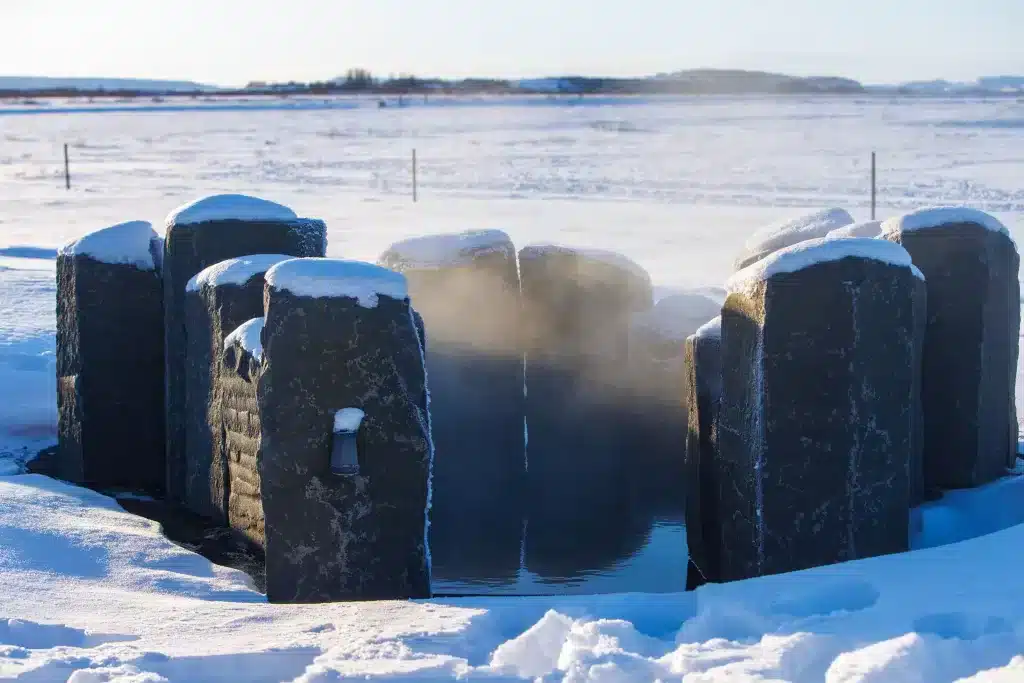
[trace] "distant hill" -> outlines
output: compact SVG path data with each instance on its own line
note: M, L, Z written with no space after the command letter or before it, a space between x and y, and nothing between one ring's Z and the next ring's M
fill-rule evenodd
M123 91L153 93L216 91L217 87L188 81L174 81L135 79L101 78L61 78L39 77L10 77L0 76L0 91L18 91L22 92L68 90L77 91Z
M658 74L652 77L632 79L612 78L598 78L571 76L521 80L513 84L519 89L532 92L557 93L570 93L619 92L665 94L769 94L792 93L855 93L864 91L863 85L854 80L837 77L798 77L758 71L707 69L696 69L669 73Z

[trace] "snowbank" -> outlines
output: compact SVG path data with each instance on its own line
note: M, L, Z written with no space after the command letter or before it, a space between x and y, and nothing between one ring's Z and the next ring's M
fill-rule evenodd
M846 238L834 239L821 238L802 242L780 250L736 273L726 283L726 288L731 292L743 292L777 274L795 272L825 262L837 261L849 257L867 258L911 269L915 276L924 279L923 274L912 264L910 256L902 246L886 240L859 238Z
M858 237L871 238L877 237L882 234L882 221L872 220L873 221L860 222L830 231L827 236L829 239Z
M188 281L186 291L197 291L203 287L216 287L224 285L243 285L255 276L264 273L279 262L296 257L277 254L258 254L225 260L213 265L201 271Z
M854 223L852 216L845 210L838 208L824 209L759 229L748 238L744 245L744 253L741 257L741 261L767 254L806 240L824 237L831 231Z
M314 298L331 297L346 297L356 299L361 306L372 308L377 307L379 295L399 300L408 299L406 278L401 274L369 263L327 258L303 258L284 261L272 267L265 276L268 285L282 291L288 291L295 295Z
M391 267L424 268L436 268L466 264L482 254L494 252L514 252L514 247L510 238L505 232L498 230L479 230L459 233L432 235L411 238L393 244L380 258L381 263Z
M142 270L152 270L159 269L162 263L163 245L162 240L153 229L151 223L144 221L131 221L98 230L62 246L59 250L59 255L72 256L84 255L104 263L133 265Z
M943 225L959 223L972 223L983 227L989 230L1009 236L1007 228L995 217L985 212L965 207L934 207L916 210L903 215L888 219L882 225L882 234L890 234L927 229Z
M227 220L252 221L286 221L295 220L297 216L294 211L287 207L265 199L237 194L221 194L206 197L181 205L169 213L166 219L166 226L193 224L212 221Z
M226 336L224 343L224 349L231 347L234 343L238 342L240 346L254 357L257 361L261 362L263 351L261 336L265 322L265 317L258 317L248 320Z

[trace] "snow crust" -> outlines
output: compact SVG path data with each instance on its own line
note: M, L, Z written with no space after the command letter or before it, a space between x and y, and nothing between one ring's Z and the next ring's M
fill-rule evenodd
M854 219L846 210L839 208L828 208L794 218L784 222L765 227L752 234L745 243L744 259L765 252L772 252L806 240L824 237L831 231L854 223Z
M261 336L265 322L265 317L257 317L247 321L226 336L224 343L225 350L237 342L242 348L253 356L258 362L262 362L263 350Z
M132 221L115 225L95 231L62 246L58 254L70 257L83 255L104 263L133 265L141 270L159 270L162 264L163 242L150 223L145 221Z
M882 221L874 220L857 223L833 230L826 236L831 239L856 237L873 238L882 235Z
M722 332L722 320L720 315L719 315L703 325L695 332L695 336L699 338L711 338L709 339L721 338Z
M204 287L217 287L225 285L243 285L256 276L264 273L279 262L296 257L277 254L256 254L225 260L206 268L190 279L186 286L186 291L197 291Z
M335 413L334 422L334 432L340 432L344 431L353 432L358 430L365 415L364 411L358 408L349 407L340 410Z
M478 230L458 233L421 236L396 242L382 255L380 261L386 265L416 268L436 268L460 265L471 263L474 258L483 254L495 252L514 252L514 247L510 238L505 232L498 230Z
M889 219L882 224L882 234L894 234L932 228L950 224L963 223L972 223L983 227L988 230L1010 236L1007 228L995 217L985 212L965 207L931 207L917 210Z
M909 254L902 246L887 240L860 238L842 238L834 239L821 238L805 241L777 251L736 273L727 280L726 287L730 292L743 292L777 274L795 272L821 263L835 261L850 257L871 259L911 269L915 276L923 280L924 276L912 263Z
M296 213L290 208L268 200L240 194L219 194L198 199L184 204L171 211L166 218L166 226L195 224L205 222L227 220L252 221L288 221L297 219Z
M362 307L373 308L377 307L379 295L398 300L408 299L407 280L402 274L385 268L364 262L325 258L299 258L280 262L267 271L265 278L268 285L282 291L288 291L297 296L314 298L335 297L355 298Z

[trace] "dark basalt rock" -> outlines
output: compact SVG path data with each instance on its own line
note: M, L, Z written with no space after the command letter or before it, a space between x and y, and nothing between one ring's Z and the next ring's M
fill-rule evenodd
M719 519L720 569L722 580L735 580L908 550L912 464L916 458L917 388L919 305L915 300L916 276L910 268L856 255L814 264L792 272L776 272L732 291L725 303L722 318L723 385L718 430Z
M1020 298L1018 277L1019 256L1009 235L969 222L958 222L910 231L886 227L885 238L903 245L926 277L928 317L924 343L922 387L924 418L924 486L929 497L939 496L940 490L973 487L1001 478L1016 456L1018 430L1015 403L1016 364L1019 352Z
M348 267L349 263L315 260L289 261L268 272L266 320L263 336L263 371L258 384L261 437L260 483L265 520L267 592L271 602L311 602L345 600L419 598L430 596L430 570L426 531L432 449L427 417L419 403L426 398L423 352L408 299L377 295L372 307L346 295L312 297L294 293L273 278L282 271L315 278L319 287L331 283L323 269L304 273L303 268ZM339 476L332 473L331 462L335 413L346 408L358 408L366 413L357 432L359 474ZM383 270L356 263L365 274L366 269Z
M147 224L140 224L152 235L150 243L152 259L148 267L124 263L108 263L72 249L62 250L56 262L57 296L57 358L58 450L53 468L60 478L98 488L125 488L161 494L164 481L163 428L163 310L160 271L160 240Z
M187 341L185 310L186 283L203 269L227 259L253 254L281 254L299 257L323 256L326 248L326 228L323 222L315 219L295 219L276 221L219 220L180 224L170 221L166 230L163 275L165 310L167 467L166 486L168 499L184 504L186 483L186 369L185 352Z

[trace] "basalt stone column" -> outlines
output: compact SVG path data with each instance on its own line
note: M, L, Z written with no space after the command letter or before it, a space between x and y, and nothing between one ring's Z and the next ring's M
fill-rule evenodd
M426 399L423 351L410 306L404 276L369 264L328 259L300 259L282 262L267 273L263 366L258 388L261 435L260 483L265 523L267 590L271 602L308 602L365 599L421 598L430 595L430 562L426 535L432 453L428 418L419 402ZM360 414L360 420L336 418Z
M97 487L124 487L159 494L163 488L164 453L163 444L163 308L160 269L163 244L148 222L131 222L97 231L63 247L57 257L57 358L58 436L57 475L64 479Z
M908 550L910 527L911 466L919 443L915 436L918 395L914 367L920 364L915 280L921 277L905 251L882 239L819 240L781 251L732 277L722 315L722 392L718 430L719 466L713 469L719 479L720 568L723 581L801 569Z
M520 289L515 248L507 235L499 231L476 231L458 234L421 237L396 243L381 256L378 263L406 275L412 304L421 315L430 343L426 351L426 364L430 385L430 418L435 451L430 535L434 577L449 579L474 579L514 578L520 563L523 519L522 490L525 467L523 347L520 342Z
M222 404L215 379L220 376L226 336L243 323L263 314L264 272L275 264L292 257L262 254L242 257L221 262L203 270L187 283L185 299L186 346L185 351L186 434L185 443L185 505L193 512L225 523L229 491L222 416Z
M542 245L525 247L520 253L526 347L529 523L526 540L526 566L540 574L565 576L613 563L641 543L647 520L638 520L630 508L630 471L633 449L624 426L631 412L628 370L628 346L632 315L652 307L650 279L642 269L618 254Z
M168 215L165 242L163 278L164 282L167 457L166 487L168 500L184 504L186 473L186 426L185 351L186 343L185 302L186 286L190 279L205 268L225 260L251 254L284 254L294 256L323 256L326 248L326 228L321 220L297 218L292 209L261 199L236 195L216 195L181 207Z
M718 459L718 411L721 398L722 380L721 318L718 317L702 327L685 342L685 363L687 382L688 427L685 448L685 470L682 478L685 483L686 527L689 558L687 589L692 590L707 582L721 581L719 544L721 529L721 513L719 509L720 482L716 474Z
M1017 451L1015 393L1016 361L1019 351L1020 297L1018 277L1019 259L1015 244L1004 227L991 215L968 209L944 208L919 211L885 222L882 236L905 247L926 278L928 319L925 337L922 385L924 412L924 484L929 493L944 489L974 487L1004 476Z
M219 404L218 416L222 431L220 446L224 461L224 477L226 493L226 517L229 527L252 546L262 550L265 545L264 517L262 504L259 467L261 438L261 424L257 393L257 388L262 369L262 348L260 342L264 319L260 317L245 322L225 339L220 362L216 367L214 388Z

